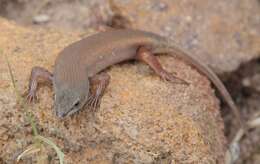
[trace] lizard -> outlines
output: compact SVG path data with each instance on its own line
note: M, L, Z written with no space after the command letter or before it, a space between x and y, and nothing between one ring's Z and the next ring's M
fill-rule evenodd
M163 79L175 83L179 83L188 84L185 80L181 79L165 70L157 59L155 55L164 53L179 57L197 69L201 73L205 75L214 85L220 93L229 107L235 115L241 127L245 127L240 116L238 109L231 96L222 82L214 72L205 64L175 44L172 44L170 40L157 34L140 30L122 29L103 31L84 38L71 44L63 49L56 58L53 74L44 68L36 66L32 68L29 84L27 99L30 102L34 102L37 98L36 92L39 83L46 82L53 85L54 93L54 110L57 117L62 118L69 116L80 110L86 106L90 106L94 108L98 105L103 94L108 84L109 84L110 76L106 73L103 70L112 65L129 60L136 60L141 61L149 65L154 72Z

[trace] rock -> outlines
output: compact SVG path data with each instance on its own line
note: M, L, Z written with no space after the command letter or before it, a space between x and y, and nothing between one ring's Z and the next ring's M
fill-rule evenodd
M260 74L256 74L252 77L243 79L242 82L243 86L245 87L249 87L254 89L259 92L260 90Z
M94 114L85 109L72 117L61 120L56 117L53 110L53 91L47 87L41 87L38 92L39 102L29 108L35 117L40 135L49 138L64 151L66 163L110 163L114 162L125 163L156 163L161 162L182 163L186 162L193 163L223 163L226 140L223 133L223 121L220 115L219 104L207 79L181 60L166 55L158 57L166 69L189 82L189 86L168 83L163 81L153 73L149 67L139 62L127 62L123 64L113 66L106 70L111 76L111 81L102 99L100 109ZM0 41L1 49L8 58L12 68L17 88L22 94L27 88L30 71L33 66L42 66L52 71L54 62L57 55L64 47L84 36L90 35L98 31L89 28L84 34L61 31L50 29L33 29L21 27L0 17ZM5 86L0 88L0 117L10 128L17 130L9 132L13 137L1 143L0 156L4 162L13 163L13 155L31 144L32 136L28 134L24 111L17 105L7 66L3 56L1 56L0 65L1 80ZM48 156L55 157L54 151L50 151ZM162 5L157 11L167 8Z
M239 65L246 62L259 57L260 53L260 5L258 0L245 1L243 0L233 0L229 1L223 0L214 1L202 0L191 1L175 0L142 0L144 1L134 0L130 1L124 0L111 0L111 9L114 10L114 15L121 18L125 22L129 22L123 27L131 28L135 28L154 32L171 38L174 40L181 46L189 51L204 62L210 65L217 73L231 72L238 68Z

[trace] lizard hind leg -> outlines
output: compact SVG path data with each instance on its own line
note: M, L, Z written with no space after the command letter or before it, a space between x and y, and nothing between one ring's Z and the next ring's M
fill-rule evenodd
M90 92L90 96L89 96L87 101L86 106L91 108L92 110L96 111L100 103L100 100L104 92L108 85L110 80L110 76L106 73L102 72L102 73L95 75L94 76L90 78L90 87L91 85Z
M136 56L136 59L142 61L147 64L153 69L156 74L160 76L163 80L168 81L173 83L184 84L188 85L189 83L182 79L181 79L170 73L164 69L163 68L158 60L153 54L150 50L145 47L142 46L138 48Z

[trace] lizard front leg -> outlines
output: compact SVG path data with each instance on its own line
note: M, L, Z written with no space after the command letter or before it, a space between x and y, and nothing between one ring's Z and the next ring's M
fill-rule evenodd
M94 76L90 78L90 84L91 88L90 89L90 95L87 102L87 106L92 108L92 110L96 110L100 102L100 100L104 92L108 85L110 80L110 76L107 73L103 72L102 73L95 75Z
M46 83L52 85L53 83L53 77L52 73L51 73L47 70L41 67L33 67L32 69L30 78L29 83L29 88L27 97L27 101L31 102L35 102L35 101L37 98L36 94L37 88L39 83Z

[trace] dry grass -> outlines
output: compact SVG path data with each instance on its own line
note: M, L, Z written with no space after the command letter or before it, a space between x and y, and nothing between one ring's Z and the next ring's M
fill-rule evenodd
M40 135L38 132L35 121L34 116L30 111L30 107L26 102L26 101L18 90L16 86L15 80L11 66L11 65L6 55L0 49L0 53L2 57L3 56L7 64L10 77L16 96L17 102L21 107L24 111L25 115L24 116L28 122L30 122L31 127L33 132L33 144L29 145L17 158L16 161L19 162L23 157L31 155L35 155L37 154L39 155L42 150L43 147L47 145L46 144L52 147L56 152L58 156L60 164L63 164L64 162L64 154L56 144L49 139L45 137ZM36 156L37 162L38 163L43 163L42 161L43 159Z

